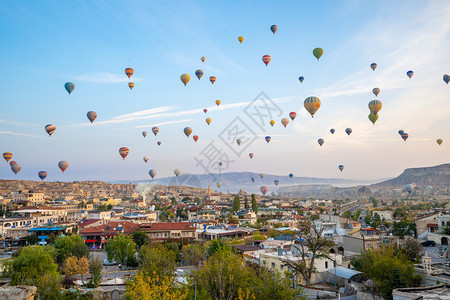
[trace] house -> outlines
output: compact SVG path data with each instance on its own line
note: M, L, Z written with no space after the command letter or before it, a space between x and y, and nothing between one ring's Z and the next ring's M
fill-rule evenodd
M111 218L111 211L89 211L88 214L87 219L99 219L110 220Z
M427 237L428 233L437 233L439 230L438 219L437 219L440 215L441 217L441 212L436 212L424 215L415 218L415 222L417 230L417 235L419 239L424 239Z
M360 229L356 229L347 233L346 235L342 237L342 242L344 251L348 251L357 254L368 249L374 249L382 245L390 245L392 246L398 244L398 237L394 236L385 235L381 235L376 231L372 228L362 228Z
M235 238L241 239L253 235L256 229L244 227L230 227L226 229L222 227L215 227L211 228L206 228L202 230L196 230L196 240L210 240L222 238L232 239Z
M84 239L86 244L91 248L98 249L104 248L107 243L109 239L120 234L124 234L129 235L134 233L139 230L139 224L123 221L117 222L109 221L104 223L104 224L93 227L89 227L81 229L80 236Z
M25 205L26 206L30 206L41 205L45 202L44 195L45 194L34 191L26 190L22 190L24 191L16 191L16 192L4 195L5 198L12 200L13 203L20 203Z
M13 212L22 216L32 218L33 220L31 226L36 227L49 224L55 224L60 222L64 222L68 219L66 210L60 208L48 207L24 206Z
M257 215L253 211L245 210L247 211L242 211L237 213L239 225L252 225L257 223Z
M376 212L380 217L381 220L392 221L393 219L393 212L391 211L374 211L374 215Z
M144 232L149 236L150 240L156 241L177 240L188 242L189 241L193 241L195 238L195 233L196 229L191 223L187 222L177 222L173 223L163 222L158 223L148 224L141 224L140 229Z

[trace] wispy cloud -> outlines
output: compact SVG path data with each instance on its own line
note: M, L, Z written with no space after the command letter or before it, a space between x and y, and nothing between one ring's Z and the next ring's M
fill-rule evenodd
M92 72L94 73L89 73L76 76L72 77L76 80L95 83L118 83L129 82L130 80L125 74L121 75L113 73L107 72ZM145 79L133 76L131 81L136 82L142 81Z
M5 124L19 126L33 126L35 125L20 122L12 121L8 120L0 119L0 124Z
M126 120L139 118L158 113L160 113L172 110L175 107L169 106L164 106L162 107L154 108L135 112L117 116L112 119L115 120Z
M192 121L192 119L183 119L185 120L181 120L173 121L163 122L151 124L145 125L135 126L135 128L144 128L148 127L149 128L155 126L159 126L173 124L179 123L188 122Z
M27 137L40 138L37 136L27 134L14 132L10 131L0 131L0 134L10 135L19 136L25 136Z

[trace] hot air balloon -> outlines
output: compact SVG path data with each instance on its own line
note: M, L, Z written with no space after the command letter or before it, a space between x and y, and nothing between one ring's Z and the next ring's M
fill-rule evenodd
M374 72L377 67L377 64L375 63L373 63L369 66L371 67Z
M289 119L287 118L283 118L281 121L282 125L286 128L286 127L289 123Z
M11 166L11 170L16 174L21 170L21 166L19 164L15 164Z
M268 55L264 55L262 58L262 60L265 64L267 66L271 60L271 57Z
M279 180L274 180L274 184L277 186L279 184Z
M219 189L221 188L222 184L221 182L217 182L216 184Z
M265 140L268 144L271 140L271 137L270 136L267 136L266 135Z
M238 40L241 44L244 40L244 37L243 36L240 36L239 35Z
M411 70L407 72L406 74L411 80L411 78L414 74L415 73Z
M407 140L409 136L408 133L403 132L405 133L401 134L402 139L406 142L406 140Z
M159 131L159 127L156 126L152 128L152 132L153 132L155 136L157 135Z
M219 167L222 167L223 166L223 162L218 162Z
M377 121L379 116L377 115L379 114L371 113L368 115L369 120L374 124L372 125L374 125L376 121Z
M210 78L209 78L211 83L214 84L216 80L216 77L214 76L210 76Z
M75 87L75 84L71 82L66 82L64 86L66 90L69 94L70 95L73 91Z
M255 178L253 177L251 177L251 181L254 183L255 182Z
M318 139L318 143L321 147L324 143L324 139L320 138L322 139Z
M352 129L350 128L346 128L345 131L349 136L352 132Z
M272 127L274 126L275 122L276 121L272 120L269 122Z
M61 171L64 173L67 168L68 168L69 164L67 161L61 161L58 163L58 167L62 170Z
M264 195L268 192L269 188L266 186L261 186L260 189L261 193Z
M206 120L205 120L208 125L210 125L210 124L212 120L211 118L206 118Z
M333 129L330 129L331 134L334 134L335 133L335 129L331 128Z
M180 175L181 171L180 169L174 169L174 171L173 171L176 176L178 177Z
M344 167L343 165L339 165L338 167L341 172L343 171Z
M207 113L208 110L206 108L202 110L205 112L203 113Z
M301 83L304 81L304 77L302 76L301 77L300 75L299 80Z
M199 135L194 135L193 138L195 142L197 142L199 137L197 136Z
M379 92L380 94L380 89L376 87L375 89L374 87L372 91L375 96L378 96Z
M134 87L135 85L133 82L129 82L128 85L131 91Z
M320 108L321 102L319 98L314 96L313 96L306 98L304 101L304 106L306 110L310 113L313 118L314 116L314 115L318 110Z
M13 156L14 155L10 152L5 152L4 154L3 152L3 157L6 161L7 163Z
M221 102L220 100L216 100L215 103L217 106L220 106Z
M291 179L295 176L291 173L290 172L289 176Z
M289 117L293 120L296 118L297 114L296 112L290 112L289 115Z
M150 178L154 178L155 177L157 172L156 171L155 169L151 169L150 171L149 169L149 175L152 177Z
M144 138L147 136L147 132L145 131L143 131L142 134Z
M195 74L198 78L200 80L203 75L203 71L201 70L197 70L196 69Z
M49 135L51 138L51 135L55 132L56 128L54 125L50 124L49 124L45 126L45 130Z
M143 159L146 164L149 160L149 157L148 156L144 156Z
M254 156L254 154L253 153L249 153L249 157L252 159Z
M271 30L273 34L275 34L278 28L277 25L273 25L270 27L270 31Z
M448 84L450 80L450 76L448 74L444 74L443 77L444 82L447 84Z
M186 74L182 74L180 77L180 79L185 86L187 85L187 84L190 80L190 75Z
M405 185L405 189L410 195L411 193L412 191L413 193L414 188L415 188L413 184L407 184Z
M260 175L261 180L262 179L263 179L265 175L262 173Z
M313 50L313 54L317 59L318 60L319 60L321 56L322 56L324 51L323 50L322 48L316 48Z
M241 144L242 140L240 139L236 139L236 142L239 146Z
M161 141L157 141L157 145L160 146L161 145Z
M404 132L404 130L399 130L398 133L400 135L402 135Z
M38 176L43 182L44 180L47 176L47 172L45 171L41 171L39 173L38 171Z
M442 139L438 139L435 141L439 144L437 145L441 145L443 142L443 140Z
M125 73L128 77L129 78L133 75L134 71L132 68L126 68L125 71Z
M382 106L382 102L379 100L373 100L369 102L368 105L369 108L371 113L376 114L381 110Z
M205 57L201 57L201 60L204 64L205 60Z
M188 138L192 132L192 129L189 127L185 127L184 129L184 133Z
M123 159L124 161L125 159L129 153L129 149L126 147L122 147L119 149L119 153Z
M9 164L11 166L15 164L17 164L17 162L15 161L10 161Z
M97 113L94 111L90 111L87 113L87 117L91 123L92 124L95 120L97 117Z

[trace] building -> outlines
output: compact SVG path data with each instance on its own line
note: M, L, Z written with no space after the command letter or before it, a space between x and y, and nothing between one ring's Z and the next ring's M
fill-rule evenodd
M130 235L134 233L139 230L139 224L124 221L118 222L109 221L101 225L93 227L89 227L81 229L80 236L84 239L86 244L92 249L101 249L105 247L109 239L120 234Z
M374 215L376 213L379 215L381 220L392 221L393 219L393 212L391 211L373 211Z
M222 238L232 239L235 238L241 239L253 235L253 232L257 231L256 229L245 227L231 227L226 229L221 227L215 227L211 228L206 228L202 230L196 230L196 240L210 240Z
M247 211L242 211L237 213L239 225L252 225L257 223L257 217L256 213L252 211L246 210Z
M45 225L54 224L68 221L67 213L64 209L49 207L24 206L18 209L14 213L22 216L31 218L33 219L31 227L37 227Z
M436 284L438 285L424 287L404 288L400 288L393 290L392 294L393 296L393 300L408 300L431 299L450 299L449 294L450 296L450 286L443 284Z
M32 206L41 205L45 202L44 195L45 194L33 191L25 190L23 191L19 191L12 193L4 195L4 198L12 200L13 203L18 203L22 204L26 206Z
M88 214L87 219L97 219L110 220L111 218L111 211L89 211Z
M373 228L364 228L360 229L356 229L343 236L343 242L342 240L344 251L349 251L355 253L360 253L368 249L374 249L382 245L390 245L392 246L398 244L398 237L395 236L383 235L378 234Z
M143 231L149 236L150 240L157 241L175 240L186 241L186 242L195 240L195 235L196 229L191 223L187 222L178 222L172 223L163 222L159 223L147 224L142 224L140 228Z
M267 221L267 225L274 227L283 227L296 228L296 226L298 222L295 220L281 220L273 219Z
M416 226L417 230L417 235L419 239L424 239L427 237L428 233L437 233L439 229L437 217L441 216L441 212L437 212L435 213L427 214L416 218L415 221Z

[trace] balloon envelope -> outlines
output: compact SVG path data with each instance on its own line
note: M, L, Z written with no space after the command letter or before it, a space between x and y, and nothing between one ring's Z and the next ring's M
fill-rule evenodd
M19 164L15 164L11 166L11 170L16 174L21 170L21 166Z
M216 80L216 77L214 76L212 76L209 78L211 83L214 84Z
M435 141L439 144L437 145L441 145L443 143L443 139L438 139Z
M277 186L279 184L279 180L274 180L274 184Z
M278 26L277 25L273 25L270 27L270 31L271 30L274 35L278 29Z
M406 73L409 78L411 79L411 78L414 74L415 73L411 70Z
M206 118L206 120L205 120L208 125L210 125L210 124L212 120L211 118Z
M414 188L415 188L413 184L406 184L405 186L405 190L409 193L413 192Z
M244 40L244 37L243 36L240 36L239 35L238 40L241 44Z
M310 113L313 118L315 116L313 115L317 112L321 105L321 102L319 98L314 96L313 96L306 98L304 101L304 106L306 110Z
M261 180L262 179L264 178L264 174L261 173L260 176Z
M190 75L186 74L182 74L180 77L180 79L185 86L187 85L187 84L190 80Z
M404 132L404 130L400 130L399 129L398 134L402 135Z
M450 80L450 76L448 74L444 74L443 77L444 82L447 84L448 84Z
M264 55L262 58L262 60L265 64L267 66L271 60L271 56L267 55Z
M75 84L71 82L66 82L64 86L66 90L69 94L70 95L73 91L75 87Z
M334 134L335 133L335 129L330 129L331 134Z
M17 162L15 161L10 161L9 164L11 166L15 164L17 164Z
M372 91L375 96L378 96L379 92L380 94L380 89L376 87L375 89L374 87Z
M197 142L199 137L197 136L199 135L194 135L193 138L195 142Z
M129 82L128 85L131 91L134 87L135 85L133 82Z
M49 135L51 138L51 135L55 132L56 128L54 125L50 124L49 124L45 126L45 130Z
M285 128L286 128L286 127L289 123L289 119L287 118L283 118L281 121L281 122Z
M161 141L158 141L157 144L159 147L161 145Z
M272 120L269 122L272 127L274 127L272 126L276 123L274 122L276 121Z
M381 110L382 106L382 102L379 100L373 100L369 102L368 105L369 108L371 113L376 114Z
M68 168L69 164L67 161L61 161L58 164L58 166L61 170L64 174L64 171Z
M304 77L302 76L301 77L300 75L299 80L301 83L304 81Z
M174 174L177 176L179 176L181 172L181 170L179 169L174 169Z
M271 140L271 137L270 136L267 136L266 135L265 140L268 144Z
M192 129L189 127L185 127L184 130L185 135L188 137L189 137L192 132Z
M149 157L148 156L144 156L143 159L146 164L149 160Z
M255 182L255 178L253 177L251 177L251 181L254 183Z
M375 63L373 63L369 66L371 67L374 72L377 67L377 64Z
M3 155L3 157L6 161L7 163L13 156L14 155L10 152L4 152Z
M155 177L157 172L156 171L155 169L151 169L150 171L149 169L149 175L152 177L150 178L154 178Z
M95 120L97 117L97 113L94 111L90 111L87 113L87 117L91 123L92 124Z
M129 153L129 149L126 147L122 147L119 149L119 153L123 159L124 161L125 159Z
M401 134L402 139L406 142L406 140L407 140L409 136L408 133L403 132L405 133Z
M145 131L143 131L142 134L144 138L147 136L147 132Z
M43 181L47 176L47 172L45 171L41 171L39 172L38 173L38 177Z
M242 141L241 139L237 139L236 142L239 146L240 145Z
M203 75L203 71L201 70L197 70L196 69L195 74L199 80L200 80Z
M266 186L261 186L260 189L261 192L264 196L269 190L270 189Z
M368 116L369 119L373 124L374 125L376 121L377 121L379 116L378 114L370 113Z
M218 164L220 167L223 166L223 162L218 162Z
M345 131L349 136L352 132L352 129L350 128L346 128Z
M221 188L222 184L221 182L217 182L216 184L219 189Z
M215 102L218 107L221 103L221 101L220 100L216 100Z
M201 57L201 61L204 63L206 58L205 57Z
M152 128L152 132L153 132L155 136L159 133L159 127L156 127L156 126Z
M313 54L317 59L318 60L319 60L321 56L322 56L324 52L322 48L316 48L313 50Z
M208 110L206 108L202 110L205 112L203 113L207 113Z
M339 165L338 167L341 172L343 171L344 167L343 165Z
M125 71L125 73L129 79L134 73L134 70L131 68L126 68Z
M254 156L254 154L253 153L249 153L249 157L252 159Z
M291 179L295 176L291 173L290 172L289 176Z
M289 117L293 120L296 118L297 114L296 112L290 112L289 115Z
M324 139L320 138L322 139L318 139L318 143L321 147L324 143Z

